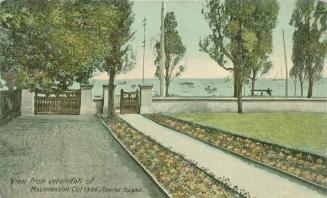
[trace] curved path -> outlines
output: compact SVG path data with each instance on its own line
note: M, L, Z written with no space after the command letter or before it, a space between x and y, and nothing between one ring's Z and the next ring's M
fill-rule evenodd
M21 117L0 128L0 198L23 198L77 197L86 197L143 198L152 197L159 198L164 196L158 188L136 163L123 149L101 124L98 122L94 116L87 117L79 116L39 116ZM71 184L45 184L35 185L30 183L32 178L39 179L72 179L74 176L77 180L81 177L81 183ZM33 186L40 187L69 187L69 192L36 192L36 188L32 189ZM26 184L11 184L11 178L27 179ZM87 185L85 183L89 178L92 183ZM107 192L114 189L120 192ZM71 192L74 186L76 186L74 190L79 192ZM96 192L84 192L93 190Z
M199 166L206 168L217 176L230 178L230 183L244 189L252 196L259 198L324 198L327 196L283 175L278 174L261 166L250 163L223 151L215 148L180 133L157 124L154 122L140 115L134 114L128 114L126 115L121 115L122 118L134 127L146 135L151 137L165 146L170 148L175 151L184 155L189 159L197 162Z

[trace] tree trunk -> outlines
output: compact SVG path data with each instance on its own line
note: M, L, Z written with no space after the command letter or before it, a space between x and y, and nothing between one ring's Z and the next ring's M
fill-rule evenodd
M114 71L110 71L109 73L109 77L108 94L108 120L110 119L114 119L116 115L115 116L114 101L114 83L115 73Z
M236 88L237 103L238 113L242 113L243 112L242 107L242 86L243 82L242 81L242 77L240 71L237 71L233 74L235 74ZM236 66L236 70L239 70L238 66L237 68Z
M165 56L167 57L165 64L166 64L165 67L165 77L164 75L165 79L165 97L168 97L169 95L169 91L168 89L170 84L169 73L169 65L167 59L169 59L169 56Z
M311 98L312 97L313 89L313 81L312 76L309 76L309 80L308 93L307 98Z
M251 80L252 80L252 85L251 92L251 96L254 96L255 82L256 80L254 75Z
M307 98L311 98L312 97L313 81L313 77L312 64L309 64L308 67L308 83L309 83L308 87L308 91Z
M237 100L238 108L238 113L242 113L243 112L242 105L242 82L240 78L239 79L240 82L238 82L237 94L238 94Z
M297 94L297 82L294 78L294 96L298 95Z
M168 97L169 95L168 88L169 90L169 82L168 84L166 79L166 86L165 93L165 97Z
M301 93L301 97L303 97L303 79L300 78L300 87L301 91L300 89Z
M237 98L237 78L236 80L237 77L235 69L233 71L233 86L234 84L233 90L234 92L233 97L236 98Z

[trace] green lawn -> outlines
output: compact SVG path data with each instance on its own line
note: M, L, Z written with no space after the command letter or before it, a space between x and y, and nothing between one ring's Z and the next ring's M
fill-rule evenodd
M327 113L245 113L241 114L233 113L189 113L187 114L175 114L172 116L182 119L205 125L221 128L258 139L285 145L287 146L320 154L325 155L327 147Z

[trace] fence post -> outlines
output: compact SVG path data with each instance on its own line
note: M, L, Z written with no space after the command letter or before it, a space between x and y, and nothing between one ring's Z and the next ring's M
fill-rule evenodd
M140 113L143 114L147 113L151 113L153 112L152 101L152 91L153 85L139 85L140 89Z

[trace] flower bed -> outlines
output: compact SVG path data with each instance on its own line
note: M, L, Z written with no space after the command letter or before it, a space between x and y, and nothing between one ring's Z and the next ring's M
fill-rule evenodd
M235 187L232 187L228 179L222 178L218 178L199 167L194 163L185 159L182 155L174 152L158 143L154 140L133 128L121 119L119 119L114 122L109 122L108 125L117 136L126 146L130 151L156 179L172 196L177 198L194 197L250 197L248 193Z
M313 183L325 189L327 185L327 159L321 156L283 147L279 145L272 144L234 134L215 128L203 126L174 118L170 116L161 114L148 114L144 116L162 125L191 136L200 140L240 155L260 162L267 165L283 171L289 174L303 179Z

